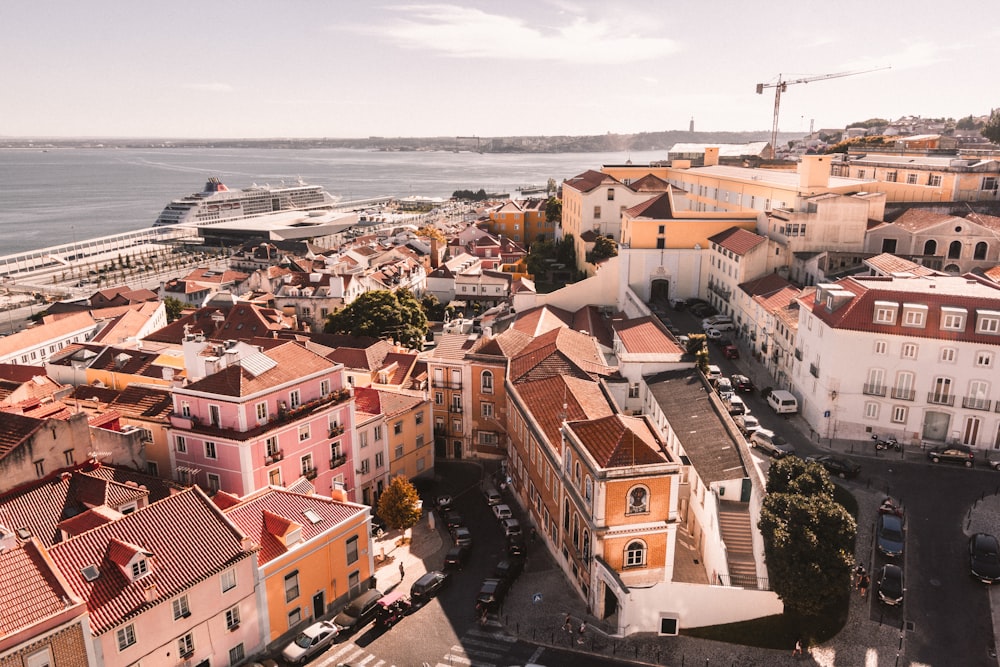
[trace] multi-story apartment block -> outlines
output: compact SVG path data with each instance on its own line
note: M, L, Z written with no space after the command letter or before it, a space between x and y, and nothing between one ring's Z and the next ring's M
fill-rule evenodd
M353 451L354 411L352 396L344 378L343 367L313 352L297 341L276 341L263 351L239 355L236 345L218 345L208 350L220 370L174 391L172 467L179 482L200 484L211 492L221 490L244 496L268 485L284 486L303 476L325 495L336 488L354 488L352 461L342 455Z
M766 274L769 257L767 239L751 231L734 227L709 237L711 255L709 263L708 294L710 303L723 314L735 316L737 329L742 325L742 315L737 308L737 298L738 286L748 280Z
M1000 414L996 409L1000 391L995 372L1000 345L1000 285L969 274L961 276L856 277L819 285L799 298L800 310L795 354L803 356L793 380L803 416L820 437L865 439L873 433L897 436L904 443L959 441L977 448L993 448L1000 444Z
M384 424L376 424L373 470L386 470L388 479L397 476L413 479L419 476L433 475L434 463L434 453L430 446L433 440L431 404L429 399L393 391L368 388L357 388L354 393L358 411L373 415L382 415ZM359 445L357 453L362 468L366 459ZM376 500L382 489L381 480L376 483ZM380 442L384 438L384 450Z
M436 457L460 459L474 456L471 438L471 418L466 409L468 399L465 394L471 380L470 366L465 360L465 355L474 348L477 337L454 333L446 333L437 337L435 348L422 354L422 359L426 362L429 381L429 392L433 405L433 430Z
M865 251L869 253L890 253L913 261L932 270L955 274L991 268L1000 262L1000 240L996 237L1000 228L1000 217L972 212L963 217L918 209L909 209L891 223L884 222L869 229L865 241Z
M832 169L835 176L867 181L865 190L885 193L888 202L997 201L1000 196L1000 164L994 159L958 155L928 155L927 149L879 149L872 147L861 153L851 153L832 163Z
M374 550L371 543L370 514L368 507L318 495L305 495L268 487L241 499L220 492L214 499L231 521L260 548L255 554L263 591L261 599L261 618L265 643L274 645L281 638L343 605L348 600L371 586L374 573Z
M79 312L0 338L0 363L14 363L40 365L67 345L89 341L101 328L88 312Z
M555 224L546 218L546 207L547 201L543 199L527 199L525 200L510 200L490 210L488 228L491 234L504 236L527 246L537 240L553 240L555 233Z

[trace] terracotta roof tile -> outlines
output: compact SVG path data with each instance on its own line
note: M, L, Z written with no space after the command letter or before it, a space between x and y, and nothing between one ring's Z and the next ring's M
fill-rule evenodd
M602 185L622 185L620 181L609 175L595 170L589 170L562 182L564 187L570 187L581 192L589 192Z
M732 252L737 255L742 256L754 248L764 243L767 239L755 233L739 227L732 227L708 238L708 240Z
M573 320L573 313L564 309L553 306L543 305L518 313L514 323L511 328L534 337L560 327L570 326Z
M644 420L616 414L597 419L571 422L566 425L587 449L598 465L603 468L613 468L660 464L670 461L661 449L662 445L659 439L650 429Z
M675 218L674 214L671 193L668 191L628 208L624 213L633 218L645 218L657 220L665 220Z
M889 253L883 253L863 260L865 264L878 273L882 275L889 275L905 273L915 276L940 275L936 271L924 266Z
M567 374L576 377L593 379L600 375L612 375L617 369L607 365L597 346L596 341L589 335L566 328L558 328L536 337L517 354L510 362L510 377L515 382L540 379L553 374Z
M609 416L615 412L597 382L587 379L583 379L561 375L555 375L540 380L518 384L513 391L520 396L522 404L526 406L551 443L558 443L560 439L560 429L564 420L569 421L592 419Z
M738 288L749 296L764 295L776 292L792 285L792 283L775 272L745 282L738 285Z
M186 386L188 390L236 397L249 395L290 382L309 374L334 369L337 365L322 356L310 351L298 342L290 341L261 353L276 362L275 366L255 376L245 365L237 363Z
M613 328L627 352L635 354L681 354L685 352L669 334L657 318L648 316L615 322Z
M891 224L911 232L926 229L950 220L962 220L949 214L945 214L923 209L913 208L908 208Z
M0 637L8 637L64 611L70 606L82 604L74 595L42 547L34 541L29 542L0 554Z

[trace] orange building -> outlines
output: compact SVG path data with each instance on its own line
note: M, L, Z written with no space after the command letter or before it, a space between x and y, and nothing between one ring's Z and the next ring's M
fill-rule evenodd
M546 209L547 199L528 199L526 200L510 200L489 211L488 231L495 235L502 235L522 244L526 247L536 240L553 240L555 228L554 222L546 220Z

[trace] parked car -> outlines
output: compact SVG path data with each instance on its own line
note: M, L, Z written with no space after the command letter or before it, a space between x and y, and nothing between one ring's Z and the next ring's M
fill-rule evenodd
M746 412L746 405L742 398L735 395L731 395L728 400L728 410L730 414L735 416L745 414Z
M516 579L521 573L524 567L524 559L521 557L512 557L500 561L495 567L494 572L494 578L505 579L512 581Z
M443 512L452 508L453 500L450 495L439 495L436 499L435 503L438 510Z
M841 478L851 478L856 477L860 472L861 466L845 458L829 455L819 455L821 456L808 457L808 460L818 463L824 467L830 474L835 475Z
M885 604L892 606L896 606L901 604L903 600L903 573L902 568L894 564L885 564L881 569L877 578L877 594L880 601Z
M717 380L722 377L722 373L720 367L716 365L709 365L707 370L706 377L711 383Z
M463 516L457 510L447 510L442 513L442 520L448 529L450 530L455 527L465 524Z
M355 632L372 620L379 609L378 601L384 596L378 589L369 589L356 597L332 620L339 630L340 634L347 634Z
M876 535L878 550L884 555L891 558L902 555L904 547L903 520L899 515L891 513L879 513L877 523Z
M526 548L523 534L517 535L508 536L506 546L507 554L512 557L522 557L526 552Z
M684 311L687 305L685 300L677 298L670 298L669 303L672 308L677 311Z
M453 542L456 546L464 546L471 547L473 542L471 533L466 526L457 526L450 530Z
M715 388L717 392L723 400L726 400L734 394L732 385L728 379L724 377L720 377L715 382Z
M927 453L928 458L934 463L945 462L962 464L971 468L974 464L974 452L972 448L967 445L957 443L948 445L932 447Z
M493 506L497 505L502 503L502 498L499 492L493 487L489 486L484 490L484 494L486 498L488 505Z
M448 573L436 570L432 570L424 574L415 582L411 585L410 596L413 604L424 604L437 594L447 583L449 579Z
M401 592L394 592L384 596L377 601L378 608L376 614L376 626L386 629L390 628L401 620L407 614L412 610L413 601Z
M730 380L734 388L737 392L744 393L752 392L754 388L752 381L747 376L739 374L736 374L731 376Z
M758 427L750 436L749 442L752 447L760 448L776 459L795 453L795 449L786 439L770 430Z
M506 537L509 537L513 535L518 535L522 534L522 528L518 520L514 518L509 518L501 520L501 526L504 531Z
M479 592L477 595L477 607L488 611L492 611L496 610L505 598L509 588L509 583L507 580L495 578L488 578L483 581Z
M465 545L457 545L451 547L445 554L443 566L446 569L462 569L468 558L470 551L470 547Z
M709 327L704 330L707 339L712 341L722 339L723 335L722 331L713 327Z
M512 512L510 507L506 504L493 505L492 509L495 516L498 520L508 519L512 517Z
M742 415L736 416L734 420L736 425L743 434L749 437L753 432L757 430L760 426L759 422L755 416L747 412Z
M324 651L332 645L338 635L338 629L336 625L328 621L321 621L309 625L296 635L292 641L282 651L283 660L291 664L302 664Z
M973 577L984 583L991 584L1000 581L1000 544L994 535L983 533L976 533L971 537L969 542L970 570Z
M735 345L729 344L723 347L723 352L724 358L729 359L739 359L739 349Z

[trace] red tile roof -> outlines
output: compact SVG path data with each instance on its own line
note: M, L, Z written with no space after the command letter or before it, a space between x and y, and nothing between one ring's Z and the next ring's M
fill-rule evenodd
M262 566L287 552L287 548L268 531L265 525L267 516L276 517L287 522L293 522L301 526L303 542L307 542L338 527L360 520L370 510L367 506L337 501L322 496L298 494L275 488L268 488L245 498L238 504L223 511L245 534L262 546L258 554L258 564ZM321 518L319 522L314 523L304 514L309 509Z
M29 417L0 411L0 460L20 444L43 427L45 421Z
M610 175L594 170L589 170L562 182L564 187L570 187L581 192L589 192L598 187L604 185L624 185L619 181Z
M791 282L776 273L772 273L745 282L738 285L739 289L752 297L758 295L764 295L776 292L792 285Z
M514 323L511 328L534 337L560 327L570 326L573 320L573 313L558 307L547 305L543 305L518 313Z
M94 634L100 635L156 605L167 601L205 579L252 555L241 543L243 536L196 486L115 521L53 546L49 552L75 593L86 601ZM149 574L133 582L123 574L111 559L111 552L121 549L120 544L137 546L147 553L154 554ZM99 575L94 581L87 581L81 570L92 565L98 567ZM156 598L147 602L146 587L156 584Z
M670 193L668 191L628 208L624 213L633 218L645 218L657 220L662 220L673 219L674 215Z
M601 468L613 468L660 464L669 462L659 439L642 419L615 414L603 418L586 421L569 422L566 427L572 431Z
M179 344L184 340L187 331L193 334L202 334L209 340L247 340L256 336L269 336L274 332L290 330L294 329L295 319L275 309L241 303L226 307L206 307L180 318L167 326L147 336L146 341Z
M883 253L864 260L864 263L881 275L890 275L902 273L906 273L916 276L939 275L939 273L929 268L889 253Z
M536 337L510 361L510 378L516 382L535 380L554 375L565 374L584 379L594 379L598 376L608 376L616 373L616 368L607 366L594 339L589 335L566 328L558 328Z
M926 229L950 220L962 220L955 216L917 208L908 208L892 223L898 227L912 232Z
M742 256L754 248L764 243L767 239L755 233L739 227L732 227L708 238L708 240L732 252L737 255Z
M392 391L375 389L364 387L356 387L355 394L356 409L367 414L376 415L380 414L390 417L398 415L413 409L423 403L425 399Z
M81 605L81 600L75 596L42 547L36 541L32 540L0 554L0 632L0 636L5 638L63 612L71 606Z
M277 365L255 376L244 364L238 363L190 384L184 389L188 390L233 397L246 396L291 382L310 374L337 368L337 364L307 349L301 343L289 341L261 353L275 361Z
M571 421L593 419L612 415L614 411L599 385L594 381L561 375L556 375L544 379L520 384L513 390L519 397L551 443L560 443L560 429L564 420Z
M683 354L684 351L669 334L657 318L648 316L615 322L612 326L627 352L635 354Z

